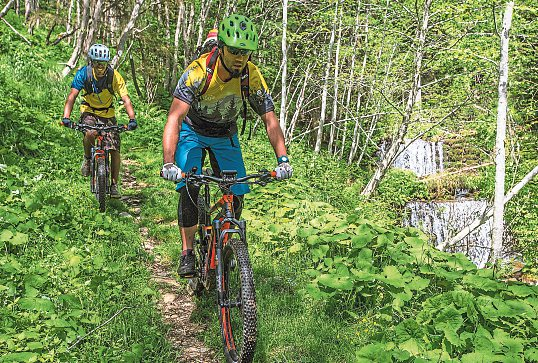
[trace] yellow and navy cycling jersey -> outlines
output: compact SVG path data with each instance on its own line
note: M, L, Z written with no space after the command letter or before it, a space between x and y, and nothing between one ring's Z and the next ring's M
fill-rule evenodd
M97 80L95 76L95 72L94 70L91 82L94 92L89 94L82 94L84 101L81 105L80 109L81 113L88 112L101 117L107 118L111 118L115 116L115 111L113 105L114 97L106 87L106 75ZM116 94L120 97L128 95L127 89L123 77L115 69L112 84L112 88ZM87 65L78 70L70 87L80 90L84 89L85 81L87 77Z
M179 80L173 96L191 105L189 112L185 120L194 130L202 135L217 137L229 136L237 133L237 121L241 114L243 104L242 100L240 78L234 78L224 83L218 76L218 68L220 64L220 59L217 60L211 83L204 94L200 95L206 81L206 61L209 54L205 54L189 65ZM249 68L249 95L248 100L250 105L257 114L261 115L274 110L274 104L265 81L257 66L250 61L246 64Z

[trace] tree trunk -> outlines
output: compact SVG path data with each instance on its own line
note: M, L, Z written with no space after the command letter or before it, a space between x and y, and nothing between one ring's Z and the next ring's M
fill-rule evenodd
M14 0L10 0L0 12L0 18L2 18L9 10L13 4L14 2Z
M98 27L101 21L102 9L103 4L103 0L97 0L93 8L93 12L89 29L87 34L85 38L84 45L82 49L82 53L86 54L93 43Z
M132 52L129 52L129 58L131 71L133 83L134 86L137 94L140 99L142 99L143 96L138 84L136 76L134 60L132 54Z
M139 15L141 6L145 0L137 0L133 8L130 19L128 23L124 29L122 34L116 47L116 54L111 62L112 67L115 68L117 67L121 56L122 56L124 47L127 40L134 27L136 21Z
M78 59L80 55L82 48L88 24L89 16L89 10L90 0L83 0L82 7L82 13L80 25L77 38L77 41L70 58L62 72L62 77L67 76L72 69L76 67Z
M355 34L352 46L353 52L352 50L350 72L347 88L347 93L345 107L345 114L344 131L342 139L342 147L339 154L338 158L342 160L344 152L347 134L348 120L350 116L350 112L349 111L351 103L351 96L353 88L354 75L354 71L357 52L356 51L359 37L360 23L360 19L359 17L361 5L361 1L359 1L357 6L355 22L354 34ZM360 82L357 86L357 88L360 88ZM354 141L352 138L352 143Z
M493 215L493 208L488 208L483 214L483 215L475 219L475 220L449 240L445 241L445 243L439 245L437 249L444 250L448 247L453 245L457 243L467 236L479 227L488 221ZM532 170L515 186L504 196L503 201L503 205L507 203L529 182L538 174L538 166L537 166Z
M507 105L508 64L508 55L509 33L511 25L514 2L508 2L506 6L503 22L503 29L501 35L501 44L499 74L498 97L497 124L497 128L495 154L496 171L495 176L495 192L493 214L493 225L492 238L493 256L494 260L501 258L503 243L504 221L505 163L505 148Z
M375 190L388 169L398 154L400 145L402 144L407 133L409 125L412 119L413 108L416 100L416 96L419 84L420 74L422 70L422 61L424 52L426 35L428 28L429 12L432 0L426 0L424 6L422 22L421 28L418 32L418 42L415 55L415 69L413 77L413 83L408 98L407 103L398 132L395 136L389 149L367 185L363 190L361 194L365 196L370 196Z
M288 0L283 0L282 21L282 45L281 43L282 50L282 66L281 89L281 96L280 119L280 127L285 136L286 134L286 123L287 91L286 87L287 77L287 38L287 22Z
M314 152L319 153L321 149L321 145L323 137L323 129L325 121L326 113L327 100L328 88L329 76L331 65L332 54L332 50L334 43L335 33L336 21L338 14L338 1L335 4L335 14L330 39L327 55L327 59L324 77L322 90L321 111L318 129L315 147Z
M190 14L188 19L183 21L189 25L185 26L183 24L183 37L184 63L183 68L185 68L189 65L193 52L192 54L191 44L190 40L192 37L194 18L194 6L191 2Z
M203 42L204 40L204 29L209 11L211 7L212 0L203 0L202 3L199 16L198 18L199 22L198 36L195 48L199 47Z
M172 79L171 86L169 89L170 92L173 92L173 88L176 84L179 78L179 72L178 67L179 61L178 57L179 53L179 42L182 26L182 21L184 17L185 11L185 5L184 1L180 1L179 5L178 14L174 39L174 57L172 69Z
M66 24L66 32L69 33L72 29L73 28L72 21L72 14L75 0L70 0L70 4L68 10L68 14Z
M363 46L362 46L364 54L361 67L361 70L357 87L358 89L357 103L356 106L357 116L359 115L362 100L363 92L363 88L364 74L366 67L369 48L368 49L369 31L369 7L367 4L366 8L365 29L365 36ZM360 122L361 118L356 116L356 119L353 131L352 142L348 159L347 164L351 165L355 157L358 148L359 140L359 134ZM358 36L355 44L355 48L358 43ZM358 35L358 28L357 33Z
M25 0L25 21L27 22L29 19L31 14L34 12L35 8L35 1L33 0Z
M294 114L292 118L286 139L288 140L288 144L292 142L294 130L299 116L301 111L303 102L305 97L304 98L305 91L310 75L310 69L311 65L309 62L302 87L296 103L295 110Z
M335 60L334 73L334 85L333 90L334 94L333 101L333 107L331 120L330 139L329 137L328 150L329 154L334 154L334 144L335 134L337 126L338 98L338 82L340 54L341 39L342 29L342 16L339 17L338 38L336 52Z
M171 68L173 61L171 58L171 54L167 51L165 61L165 68L166 72L164 78L164 83L163 85L165 90L169 90L172 79L172 75ZM170 17L170 12L169 7L167 2L164 6L165 12L165 31L166 43L167 49L170 49L171 45Z

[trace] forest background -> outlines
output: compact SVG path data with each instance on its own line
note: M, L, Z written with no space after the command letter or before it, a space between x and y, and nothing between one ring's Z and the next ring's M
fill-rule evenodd
M497 113L501 19L505 4L482 1L406 1L270 2L173 1L137 2L10 0L1 12L0 47L1 242L0 292L1 300L0 361L96 361L97 357L128 361L169 361L174 354L163 338L164 328L154 307L155 289L147 284L136 228L117 216L125 207L118 205L106 215L96 214L83 180L73 176L80 156L78 136L57 127L73 72L85 62L86 49L96 41L112 47L115 65L124 76L135 102L140 129L126 137L125 156L142 164L136 176L147 183L143 224L164 243L161 254L173 262L177 257L177 233L165 222L173 222L176 196L155 175L160 166L160 137L175 82L208 32L226 14L237 12L249 16L259 28L260 48L253 60L261 68L277 105L297 180L251 197L249 220L272 216L268 230L254 222L252 244L261 308L259 361L366 361L387 353L387 360L440 359L457 361L536 360L537 289L498 282L499 270L475 270L463 257L427 249L427 238L415 231L400 228L409 200L453 199L455 189L468 189L475 198L493 199L495 168L493 164ZM510 30L506 191L538 165L537 47L538 39L537 9L532 1L517 1ZM505 219L511 248L526 265L525 271L536 274L538 259L538 184L534 181L507 204ZM404 139L442 140L448 147L446 176L422 181L411 173L388 169L390 163L378 153L381 144L393 145L395 152ZM273 158L260 129L251 141L243 139L247 162L256 167L271 167ZM75 348L68 349L81 336L127 305L119 320ZM210 345L219 346L215 326L204 335ZM320 342L331 340L334 344L320 348ZM267 205L270 197L281 202Z

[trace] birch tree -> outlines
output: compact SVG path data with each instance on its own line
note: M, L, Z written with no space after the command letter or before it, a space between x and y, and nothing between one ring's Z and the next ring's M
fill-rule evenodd
M501 257L503 242L504 223L505 159L506 155L505 148L507 105L508 62L509 31L511 26L513 8L514 2L508 2L506 6L503 22L503 27L500 39L501 39L498 94L497 125L495 156L496 171L495 176L495 192L493 214L493 226L492 237L493 257L495 260Z
M140 9L144 1L145 0L137 0L133 8L129 21L124 29L122 34L116 47L116 53L111 63L111 67L116 68L120 58L122 56L125 44L133 29L135 25L137 19L140 13Z
M338 83L340 55L340 51L342 30L342 16L339 17L338 36L336 54L335 58L334 75L334 86L333 91L334 95L333 102L333 107L331 121L330 138L329 136L328 150L331 155L334 151L334 142L336 129L338 106Z
M82 12L79 30L77 33L77 40L71 56L67 63L62 72L62 77L67 76L72 69L76 67L78 59L81 53L85 37L89 19L89 10L90 0L82 0L82 8L80 9Z
M282 45L281 43L282 50L282 66L281 89L281 96L280 119L280 127L285 136L286 134L286 123L287 91L286 87L287 77L287 38L287 22L288 0L283 0L282 21Z
M320 117L317 134L316 142L314 152L319 153L321 149L321 145L323 137L323 129L325 122L327 102L328 88L329 74L331 66L332 55L332 51L334 43L335 37L335 32L336 22L338 14L338 1L335 4L335 12L333 24L329 44L327 55L327 59L324 76L322 91L321 110Z
M83 53L87 53L87 52L92 44L101 18L102 12L103 0L97 0L94 5L90 25L84 40L84 44L82 50Z
M418 30L417 34L418 41L414 58L415 68L413 78L413 82L408 97L404 113L402 115L402 121L397 133L393 138L391 145L381 161L374 174L363 190L361 194L365 196L370 196L377 187L379 183L386 173L388 169L397 156L400 146L403 142L408 130L409 125L412 120L412 116L418 88L419 84L420 74L422 70L422 64L429 18L429 13L432 0L426 0L424 4L422 20L422 24Z

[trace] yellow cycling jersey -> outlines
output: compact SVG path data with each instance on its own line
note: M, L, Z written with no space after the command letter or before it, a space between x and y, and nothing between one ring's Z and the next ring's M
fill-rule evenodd
M115 112L113 103L114 97L107 88L106 83L106 75L97 80L95 76L95 72L93 72L91 83L94 92L87 94L85 90L83 96L83 101L80 108L81 113L88 112L104 118L111 118L115 116ZM117 70L114 70L112 85L112 88L115 94L121 97L128 95L128 93L124 79ZM87 65L78 70L72 83L71 87L80 91L84 89L85 81L87 77Z
M208 136L227 136L237 133L237 121L240 116L243 105L241 91L241 81L239 77L223 82L218 75L218 68L220 64L220 58L217 60L211 82L205 93L201 96L201 92L205 85L207 72L206 63L209 53L203 55L189 65L179 80L173 96L191 105L188 115L185 120L197 133ZM274 110L274 104L265 81L257 66L250 61L246 64L249 68L249 89L248 102L257 114L261 115Z

